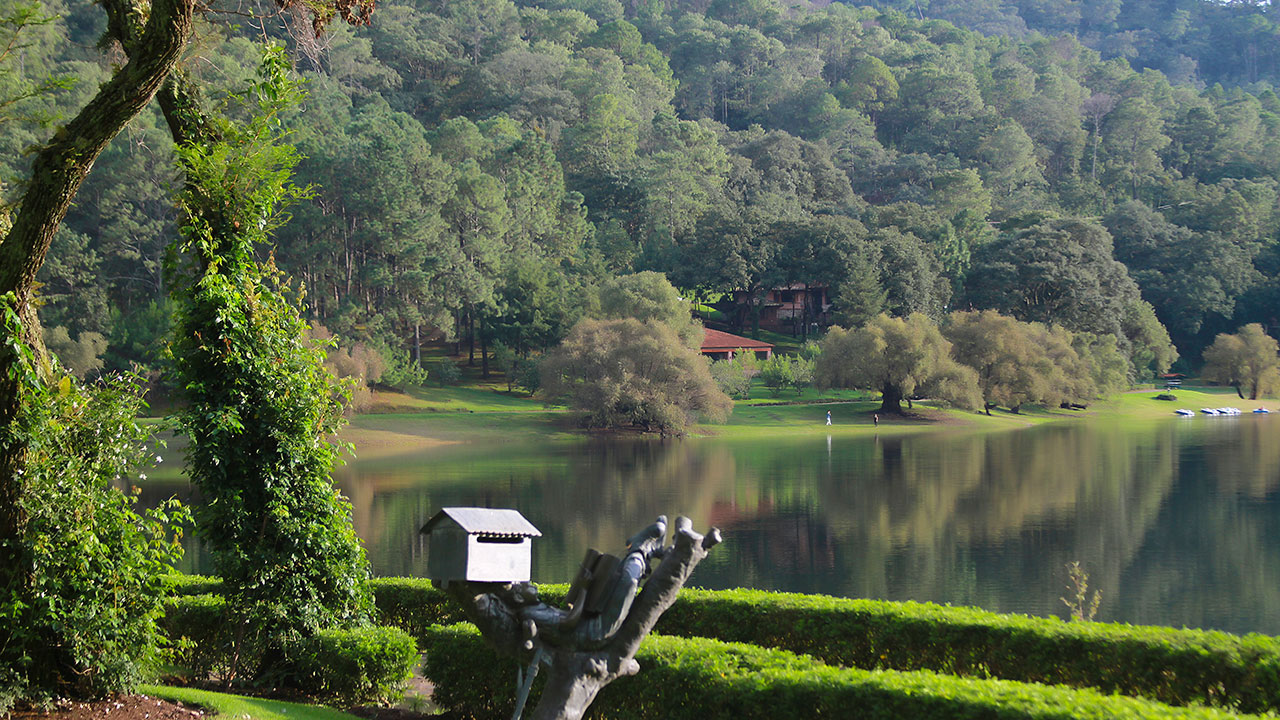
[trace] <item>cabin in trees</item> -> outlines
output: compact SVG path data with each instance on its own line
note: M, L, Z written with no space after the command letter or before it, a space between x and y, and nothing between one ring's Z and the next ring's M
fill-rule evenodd
M768 343L712 329L705 329L705 333L701 348L701 352L714 360L723 360L732 359L738 350L754 352L758 359L768 359L772 357L773 345Z
M825 286L796 283L785 286L773 288L761 292L735 291L733 295L736 316L740 318L742 327L752 326L753 303L759 306L759 328L796 335L807 334L807 330L826 327L831 324L831 304L828 290Z
M448 507L440 510L419 531L428 536L428 578L439 581L506 582L528 582L531 572L531 539L542 535L518 510L466 507Z

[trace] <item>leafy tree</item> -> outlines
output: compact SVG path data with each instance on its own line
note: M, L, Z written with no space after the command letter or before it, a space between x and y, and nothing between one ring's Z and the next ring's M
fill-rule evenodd
M1104 396L1122 391L1130 386L1130 379L1133 374L1133 367L1128 357L1121 348L1119 339L1112 335L1094 335L1087 333L1078 333L1074 335L1073 348L1088 364L1093 384L1099 394Z
M713 421L722 421L732 409L732 402L717 386L701 353L687 346L674 331L661 322L628 318L609 320L585 319L576 324L562 344L546 355L541 365L541 393L550 400L562 401L584 414L583 422L587 427L634 428L666 435L680 435L699 414Z
M3 537L6 564L0 583L0 711L7 711L17 699L39 704L70 695L89 696L132 689L156 663L163 640L157 621L163 616L170 587L165 579L182 553L180 524L189 516L174 500L141 514L134 510L138 495L123 493L114 486L123 478L132 478L153 459L146 447L152 434L136 420L146 410L137 376L109 376L93 386L83 386L55 366L39 371L34 350L24 343L12 293L0 298L0 329L5 347L19 354L16 368L23 393L21 411L11 424L0 428L0 443L10 449L19 438L27 441L18 509L25 521L16 535Z
M873 234L871 241L879 248L881 255L881 274L880 281L887 294L886 304L888 311L892 314L904 317L916 313L922 313L932 318L940 317L949 299L950 285L941 277L939 264L921 240L914 235L901 233L894 228L887 228Z
M748 369L744 367L739 357L711 362L709 369L712 377L721 391L731 398L736 399L746 399L749 394L752 376Z
M966 408L975 408L980 400L976 377L971 370L958 366L951 358L951 345L927 316L917 312L903 319L881 314L859 329L850 331L834 326L822 342L814 373L817 386L827 388L855 388L875 390L882 393L881 413L900 413L903 398L910 404L911 397L922 389L934 390L938 399Z
M366 558L350 524L349 505L334 489L329 476L340 450L330 439L342 422L341 401L333 378L323 367L324 352L311 340L278 270L257 260L256 252L280 223L284 209L302 193L289 183L297 151L279 142L278 112L299 98L296 83L288 79L288 61L278 48L265 52L261 80L247 99L251 118L240 123L212 117L219 140L196 140L178 147L187 182L178 202L184 214L180 250L187 261L177 295L173 363L184 385L188 404L178 417L193 441L188 452L188 474L206 500L197 510L197 526L210 551L239 625L238 651L260 660L247 674L258 680L280 671L287 642L335 625L366 623L372 609Z
M50 329L45 335L46 347L64 363L74 376L83 380L88 373L102 369L105 363L101 357L107 346L107 340L99 333L89 331L81 333L73 341L65 327L58 326Z
M611 319L632 318L646 322L660 322L675 332L686 346L696 349L701 346L704 334L701 323L692 317L691 308L661 273L646 271L609 280L601 287L599 313L602 318Z
M1120 335L1126 310L1137 298L1137 289L1124 266L1112 258L1112 239L1103 227L1089 220L1065 218L1039 222L1032 226L1006 235L975 253L973 267L966 285L967 298L975 307L994 309L1022 320L1062 325L1068 329Z
M1253 265L1253 251L1213 232L1195 232L1169 222L1163 216L1140 203L1131 201L1120 205L1102 221L1115 239L1115 258L1126 265L1141 290L1143 298L1152 304L1166 327L1173 329L1181 345L1188 346L1208 317L1226 318L1234 312L1236 299L1256 281L1257 273Z
M878 56L867 56L854 64L847 79L841 81L835 88L838 98L847 106L860 110L870 116L873 121L882 112L898 99L899 84L891 70Z
M1042 346L1038 345L1029 325L990 310L978 312L960 312L952 314L944 329L945 336L951 341L953 357L959 362L975 370L986 413L990 414L990 407L1001 405L1015 409L1025 402L1050 402L1060 396L1061 389L1053 387L1052 365Z
M779 397L784 389L791 387L795 380L794 368L790 358L782 355L777 355L761 363L760 374L761 378L773 397Z
M869 263L858 263L852 267L847 278L835 287L833 299L834 310L833 314L835 323L843 326L860 327L884 311L888 300L888 293L880 283L878 270Z
M1179 354L1171 340L1168 332L1155 315L1153 307L1145 301L1139 300L1126 309L1123 327L1124 338L1128 345L1128 355L1136 377L1140 379L1150 379L1168 371L1169 367L1178 359Z
M813 386L815 381L816 359L805 354L801 354L791 358L792 372L791 386L795 389L798 395L803 393L805 389Z
M1261 325L1255 323L1244 326L1235 334L1219 334L1212 345L1205 350L1202 376L1208 380L1233 386L1241 400L1245 398L1243 388L1248 388L1251 401L1280 387L1280 359L1277 341L1265 333Z

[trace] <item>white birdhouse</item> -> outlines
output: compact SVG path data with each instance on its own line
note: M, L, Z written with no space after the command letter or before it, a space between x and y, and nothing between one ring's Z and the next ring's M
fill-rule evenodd
M506 582L528 582L531 574L531 540L542 533L516 510L463 507L442 508L419 530L429 538L427 575L430 579L438 581Z

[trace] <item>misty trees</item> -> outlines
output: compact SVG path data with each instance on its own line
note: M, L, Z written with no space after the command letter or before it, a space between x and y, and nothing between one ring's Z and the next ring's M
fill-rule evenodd
M1245 397L1243 389L1247 387L1250 399L1257 399L1260 395L1269 393L1280 387L1280 358L1277 354L1278 344L1276 340L1265 333L1261 325L1255 323L1244 326L1235 334L1219 334L1212 345L1204 351L1205 364L1202 372L1204 379L1233 386L1241 399Z
M935 324L922 314L916 313L906 318L895 318L884 315L877 316L860 329L848 331L835 326L823 340L815 371L815 382L822 388L864 388L882 392L881 412L902 413L901 402L921 392L966 409L976 407L980 399L975 375L972 370L956 363L951 357L951 343L945 339Z

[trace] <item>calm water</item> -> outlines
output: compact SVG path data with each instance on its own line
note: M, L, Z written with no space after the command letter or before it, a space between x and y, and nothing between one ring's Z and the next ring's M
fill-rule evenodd
M718 525L726 538L693 575L693 585L712 588L745 587L847 596L974 605L997 611L1062 616L1067 563L1078 559L1104 594L1097 619L1280 634L1280 416L1178 418L1134 427L1080 423L985 435L953 433L871 438L818 438L769 442L608 440L558 445L471 448L351 464L338 473L341 487L354 503L356 529L364 539L377 575L425 575L425 544L416 531L440 506L465 505L517 508L545 533L534 545L534 581L567 583L587 546L610 551L660 513L689 515L698 531ZM189 570L207 565L199 547L191 547Z

